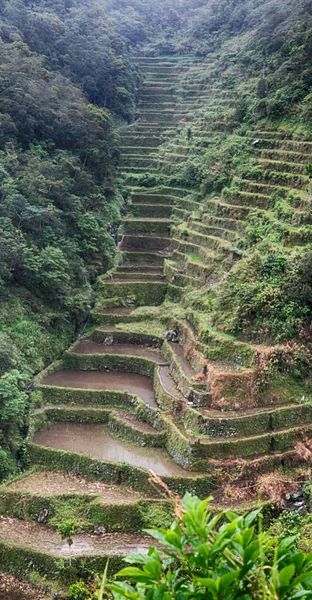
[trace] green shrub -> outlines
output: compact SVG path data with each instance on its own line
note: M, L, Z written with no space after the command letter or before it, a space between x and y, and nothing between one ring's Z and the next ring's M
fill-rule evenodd
M239 599L246 600L290 600L312 597L312 555L295 551L293 536L279 541L269 533L262 531L260 510L240 516L232 512L222 512L214 516L209 511L210 498L202 502L196 497L186 494L182 506L177 506L177 518L168 530L158 529L148 530L149 534L162 545L161 551L157 548L151 547L146 555L136 554L128 556L125 561L131 564L119 572L116 577L127 578L127 581L118 580L107 586L112 592L115 599L130 598L134 600L148 599L203 600Z
M69 597L73 600L89 600L92 598L89 587L82 581L80 581L75 583L70 586L68 591L69 593Z

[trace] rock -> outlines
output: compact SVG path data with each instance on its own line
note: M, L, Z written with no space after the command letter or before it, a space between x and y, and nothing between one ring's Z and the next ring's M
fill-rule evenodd
M291 495L291 497L293 500L297 500L299 498L303 497L303 490L299 490L295 492Z
M104 339L103 345L108 346L108 345L112 345L114 340L113 341L113 336L109 336Z
M60 591L56 592L53 596L53 600L68 600L68 593L64 590L65 591Z
M296 509L298 509L304 506L304 500L302 500L300 501L294 502L293 505Z
M45 509L38 515L37 520L38 523L42 523L44 522L48 515L48 511L49 510Z
M100 525L96 525L98 526L95 526L94 530L94 534L97 535L101 535L105 534L105 530L104 526Z
M165 332L163 336L164 338L165 339L171 342L177 342L178 340L178 332L172 329Z

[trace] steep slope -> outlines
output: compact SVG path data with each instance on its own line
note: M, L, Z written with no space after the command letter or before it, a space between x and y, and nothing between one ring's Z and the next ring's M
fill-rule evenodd
M146 77L142 92L140 120L120 130L123 184L128 185L127 211L119 231L118 259L115 268L99 279L92 331L68 350L60 360L37 377L30 427L28 449L34 473L26 473L19 481L2 488L0 500L1 519L1 569L26 574L29 562L40 573L65 580L70 574L67 568L59 570L59 561L67 552L53 533L65 514L75 520L79 533L71 549L72 559L71 576L79 577L84 569L102 570L109 555L111 570L118 568L123 553L145 547L146 541L140 532L144 526L165 522L172 509L170 502L162 500L149 478L149 468L173 491L183 494L187 489L203 496L212 493L217 501L237 503L240 499L256 499L263 474L274 473L275 480L283 480L283 474L303 463L312 429L312 404L296 401L304 388L283 365L283 347L267 345L228 334L212 319L207 295L229 278L248 256L249 212L264 213L269 222L275 218L269 202L275 179L262 178L262 162L273 161L288 171L278 170L283 189L305 177L300 170L310 145L277 132L254 130L238 142L257 159L256 177L246 173L219 197L204 199L201 191L192 191L194 171L182 171L195 150L227 133L222 111L231 108L232 95L208 80L215 58L202 63L190 57L137 59ZM301 220L286 227L299 240ZM27 504L21 501L27 491Z

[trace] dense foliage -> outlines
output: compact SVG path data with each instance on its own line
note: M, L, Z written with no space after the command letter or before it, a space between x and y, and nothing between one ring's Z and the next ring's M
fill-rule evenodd
M114 243L109 231L111 224L118 222L121 198L114 181L118 152L113 131L111 108L116 118L132 118L138 79L136 71L126 57L125 42L106 24L93 14L94 29L85 28L86 20L93 21L86 8L78 4L69 17L66 6L38 3L37 7L21 1L1 2L0 121L0 318L1 322L0 355L1 472L2 477L12 465L10 455L19 460L19 441L24 430L27 407L25 391L31 387L30 376L56 357L70 341L76 328L82 325L92 302L92 284L97 276L111 265L114 254ZM64 10L68 17L67 26L60 21Z
M214 515L209 512L209 499L202 501L188 494L184 498L181 513L168 530L162 529L149 530L150 535L163 547L151 547L146 555L140 554L131 555L125 560L131 565L121 570L116 576L126 578L126 581L118 581L108 586L116 600L127 598L138 600L145 598L171 600L204 599L219 600L223 599L268 600L307 598L311 596L312 584L312 557L296 550L294 544L294 537L285 538L280 541L269 533L262 531L261 518L258 510L243 516L230 512Z

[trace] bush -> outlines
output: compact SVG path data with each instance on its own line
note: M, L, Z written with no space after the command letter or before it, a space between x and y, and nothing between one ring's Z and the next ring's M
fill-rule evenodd
M9 475L9 474L13 468L13 462L10 458L7 452L0 447L0 481Z
M169 529L154 529L147 532L162 545L161 551L152 546L146 555L136 554L128 556L125 561L131 564L119 572L117 577L126 577L129 581L117 581L107 586L116 600L127 598L137 600L145 598L171 600L208 599L279 600L291 600L310 597L312 593L312 556L294 550L294 536L279 541L269 533L264 533L261 526L262 518L259 510L240 516L232 512L222 512L216 515L209 512L210 498L202 502L196 497L186 494L182 506L177 506L177 517ZM258 519L258 527L254 526Z
M83 581L79 581L70 586L68 592L69 590L69 597L73 600L88 600L92 598L91 594L90 596L90 591L88 587Z

